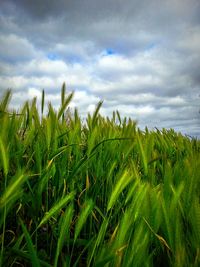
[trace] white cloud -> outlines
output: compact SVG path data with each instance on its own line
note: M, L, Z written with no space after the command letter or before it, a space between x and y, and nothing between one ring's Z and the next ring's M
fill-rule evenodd
M60 90L62 83L66 82L68 92L75 90L75 95L70 107L77 107L84 116L88 111L92 112L100 99L104 100L103 106L101 110L102 114L111 115L113 110L118 109L122 116L126 115L139 120L139 125L172 127L197 133L199 125L198 117L200 80L199 76L200 58L200 21L198 12L200 5L199 0L168 1L160 3L158 8L158 1L101 1L89 0L83 4L81 0L73 1L56 1L52 0L48 7L41 4L41 1L36 1L30 5L24 0L17 4L12 0L5 0L0 11L0 90L3 91L7 88L14 88L13 102L17 106L27 98L37 97L40 102L42 88L46 90L46 102L50 101L57 109L60 104Z
M24 76L20 75L21 76L1 76L0 78L0 82L1 90L5 90L9 88L14 89L21 89L27 87L28 83L29 85L29 80L27 80Z
M122 55L104 55L100 57L97 63L97 70L107 72L121 72L126 73L127 71L129 72L134 70L134 67L133 62L124 56Z
M35 59L31 61L25 66L24 67L21 65L23 72L24 73L35 75L47 75L56 76L60 74L66 73L70 70L69 69L67 65L64 61L60 60L54 60L54 61L47 59Z
M188 27L186 31L182 34L181 39L177 42L177 46L181 49L184 49L184 51L192 53L196 53L200 54L200 24L199 26L193 27Z
M1 34L0 37L0 58L1 58L6 61L10 61L15 63L16 61L20 61L29 60L33 57L37 56L37 54L35 50L33 45L25 38L20 37L14 34Z

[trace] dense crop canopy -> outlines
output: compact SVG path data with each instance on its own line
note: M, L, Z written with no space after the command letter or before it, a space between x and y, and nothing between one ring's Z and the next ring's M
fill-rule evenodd
M130 119L120 117L119 112L113 112L112 118L104 118L98 113L103 102L99 103L93 115L89 114L84 123L80 117L77 110L71 112L67 107L74 94L66 95L66 90L64 85L61 92L61 107L56 112L50 103L45 114L45 94L43 90L42 95L41 112L37 108L37 101L28 102L17 112L9 110L8 106L11 95L9 90L0 102L0 267L7 266L81 266L129 267L136 266L172 266L177 267L200 266L200 141L182 135L172 130L141 131L136 126L136 122Z

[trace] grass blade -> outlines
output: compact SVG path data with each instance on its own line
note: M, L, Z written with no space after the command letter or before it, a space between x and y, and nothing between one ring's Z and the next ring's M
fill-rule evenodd
M4 207L6 205L19 194L20 190L21 187L26 180L27 178L27 176L23 174L20 174L13 178L9 185L7 187L3 195L1 196L0 201L0 207Z
M11 97L11 90L7 90L4 96L2 101L0 103L0 114L6 112L7 110L8 105Z
M51 217L59 212L68 202L73 200L75 194L76 193L72 192L70 193L66 196L60 200L47 212L46 213L42 219L39 225L38 224L38 228L40 227L48 221Z
M66 85L67 84L63 83L61 91L61 101L62 107L64 104L66 91Z
M69 233L70 225L72 221L73 211L73 207L74 206L70 205L65 212L62 219L62 223L60 227L60 233L58 238L56 251L54 263L54 267L56 267L58 263L58 258L61 251L66 237L67 237L67 233Z
M94 127L96 123L98 114L101 107L103 103L103 101L100 101L97 106L92 118L92 126Z
M81 230L87 219L87 218L91 212L94 206L94 204L92 200L87 200L84 206L84 207L81 212L75 227L75 231L74 242L75 242L79 234L80 234Z
M115 186L115 187L112 192L110 199L108 203L107 210L108 211L112 208L116 201L119 195L123 190L130 182L132 180L132 176L126 171L124 173L118 181Z
M5 146L3 141L2 140L1 135L0 137L0 151L1 159L3 163L3 165L4 175L7 176L9 167L9 163L8 152Z
M62 105L58 113L58 121L60 119L66 108L70 102L72 100L73 96L74 93L72 92L67 98Z
M36 251L33 244L30 236L28 232L26 227L21 219L20 218L20 222L27 244L30 256L30 257L32 264L33 267L40 267L39 259L38 259Z
M45 94L44 90L42 90L42 94L41 107L41 114L43 115L44 108Z

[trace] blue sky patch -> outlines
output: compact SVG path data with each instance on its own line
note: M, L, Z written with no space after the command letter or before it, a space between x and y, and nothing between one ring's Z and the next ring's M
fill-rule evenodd
M56 60L60 59L59 56L53 53L48 53L47 55L48 59L53 61Z
M107 55L111 55L115 54L114 50L110 48L108 48L107 50L106 48L106 53Z

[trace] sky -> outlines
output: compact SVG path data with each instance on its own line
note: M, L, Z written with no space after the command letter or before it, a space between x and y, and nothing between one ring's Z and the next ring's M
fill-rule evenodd
M150 129L159 128L170 128L187 135L200 137L200 0L194 0L92 0L28 0L0 0L0 96L6 89L11 88L13 92L11 107L18 108L26 100L37 96L38 104L41 99L41 90L45 89L47 102L51 101L56 109L60 104L60 90L64 81L68 93L75 92L71 107L78 107L79 112L83 118L89 112L93 112L97 103L103 99L101 114L107 116L112 116L112 112L118 110L122 117L127 116L138 121L138 126L143 129L147 125Z

